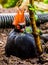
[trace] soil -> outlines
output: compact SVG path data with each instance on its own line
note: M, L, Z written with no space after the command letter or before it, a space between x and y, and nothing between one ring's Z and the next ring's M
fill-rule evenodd
M11 55L10 57L6 57L5 52L5 47L7 39L9 32L13 29L0 29L0 65L48 65L48 41L44 42L44 39L43 41L44 43L42 45L43 49L43 53L38 57L26 59L21 59L17 57ZM43 34L47 34L46 33L48 34L48 23L43 23L45 24L40 24L40 27L38 27L42 30ZM1 9L0 11L2 12Z
M0 8L0 13L16 13L18 11L18 7L16 6L16 7L6 9L8 8L4 9L6 8ZM26 12L28 12L28 9L26 8L23 10Z
M38 58L35 57L35 58L23 59L23 60L19 58L11 55L10 57L7 57L5 56L5 45L6 45L6 40L7 40L7 38L10 31L13 29L0 29L0 65L48 65L48 52L47 51L48 51L48 41L46 41L46 43L44 42L44 44L42 46L43 47L45 52L39 56ZM44 26L45 24L42 24L40 26ZM42 29L42 27L39 28ZM48 27L48 26L47 26ZM46 27L45 27L46 28ZM46 30L46 29L45 30ZM44 40L43 40L44 41Z

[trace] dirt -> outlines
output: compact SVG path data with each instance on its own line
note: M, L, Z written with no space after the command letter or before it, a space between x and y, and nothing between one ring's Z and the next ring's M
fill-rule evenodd
M45 44L45 41L44 44L42 46L44 50L42 51L44 51L37 59L36 57L34 58L25 59L21 59L17 57L11 55L10 57L6 57L5 52L5 47L7 38L9 33L12 29L0 29L0 65L48 65L48 42L47 40ZM46 23L40 25L40 30L41 28L43 31L42 27L41 26L43 26L44 27L45 25L45 28L44 30L47 30L46 27L48 27L47 23L45 24ZM44 41L44 40L43 39L43 41Z
M21 59L17 57L11 55L10 57L6 57L5 52L5 47L7 39L9 32L13 29L0 29L0 65L48 65L48 41L44 42L44 44L42 44L43 49L43 53L38 57L26 59ZM41 24L39 28L41 29L43 34L47 34L46 33L48 34L48 23L43 23L45 24ZM6 13L10 12L10 13L16 12L16 8L12 8L7 10L8 9L4 10L6 9L1 9L0 7L0 13L4 13L2 12ZM12 9L12 12L11 11ZM43 41L44 41L44 40L43 39Z
M0 8L0 13L16 13L18 11L18 7L16 6L17 7L10 8L6 9L8 8ZM28 10L26 9L23 10L26 12L28 12Z
M0 13L11 13L15 12L16 14L17 8L16 6L15 8L11 8L7 9L8 8L4 9L6 8L0 8Z

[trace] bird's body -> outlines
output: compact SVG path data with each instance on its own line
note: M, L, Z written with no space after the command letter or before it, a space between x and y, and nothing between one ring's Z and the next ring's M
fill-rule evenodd
M35 42L34 39L33 35L32 34L24 33L17 33L15 29L13 30L9 33L9 35L7 41L7 43L5 47L5 51L7 55L8 56L13 55L23 58L33 57L37 55Z

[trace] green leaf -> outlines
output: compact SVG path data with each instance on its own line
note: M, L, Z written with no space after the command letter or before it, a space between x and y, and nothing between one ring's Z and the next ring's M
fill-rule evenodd
M30 10L35 11L34 8L29 8Z
M47 4L48 4L48 0L44 0L44 3Z
M30 25L29 27L26 27L25 30L27 33L32 33L32 29Z
M37 22L38 18L38 17L35 13L35 19Z

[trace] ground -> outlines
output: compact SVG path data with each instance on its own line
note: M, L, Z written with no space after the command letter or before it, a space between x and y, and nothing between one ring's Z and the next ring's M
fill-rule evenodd
M0 65L48 65L48 53L45 53L41 54L41 56L37 58L35 58L23 59L23 60L17 57L11 55L10 57L6 57L5 54L5 47L7 38L9 33L12 29L0 29ZM48 27L47 24L43 23L45 24L41 24L40 27L44 32L42 33L48 33L48 32L46 32ZM43 47L48 46L48 40L43 46Z
M42 53L38 58L34 57L36 58L22 59L21 59L17 57L11 55L10 57L6 57L5 52L5 47L7 39L9 32L13 29L0 29L0 65L48 65L48 53L44 52L43 51L43 55ZM48 21L47 23L41 24L39 28L42 30L42 33L47 34L48 34ZM13 11L12 12L16 12L16 9L12 9L9 10L8 11L4 9L3 10L1 9L0 8L0 12L1 14L4 10L4 13L6 12L10 12L11 13L11 10ZM46 49L48 49L48 41L47 41L42 45L43 49L45 49L46 46ZM46 50L42 50L45 51L46 51ZM44 43L44 40L43 41Z

